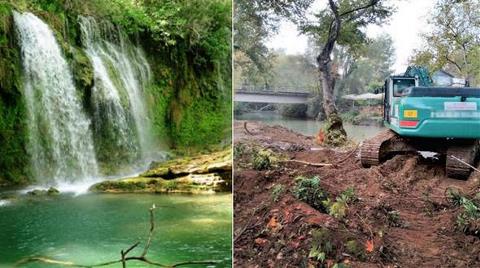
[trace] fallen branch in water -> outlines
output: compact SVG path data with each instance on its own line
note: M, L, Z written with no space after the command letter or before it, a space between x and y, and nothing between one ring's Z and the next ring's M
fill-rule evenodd
M28 257L19 261L15 264L15 268L29 263L39 262L41 263L52 264L67 267L74 267L89 268L105 266L111 265L117 263L122 263L122 267L126 268L126 263L131 260L136 261L140 261L152 265L162 267L167 267L171 268L189 265L204 265L204 266L217 264L220 262L216 260L196 261L189 261L181 262L169 265L159 263L149 260L146 256L148 252L152 239L154 231L155 226L154 221L154 213L155 205L151 205L153 206L149 209L150 215L150 229L148 239L143 251L141 255L137 256L127 257L128 253L135 248L141 243L137 242L131 246L126 250L121 250L121 259L117 260L110 261L102 263L89 265L79 264L74 263L69 261L63 261L52 259L46 257L40 256Z

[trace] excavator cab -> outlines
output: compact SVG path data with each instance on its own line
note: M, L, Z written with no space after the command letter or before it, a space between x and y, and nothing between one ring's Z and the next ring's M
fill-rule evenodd
M393 76L391 76L385 80L385 83L383 87L384 97L384 102L383 100L384 108L384 120L387 124L391 124L390 119L393 114L393 107L392 103L393 101L393 97L401 97L405 89L409 87L418 86L419 82L418 77Z

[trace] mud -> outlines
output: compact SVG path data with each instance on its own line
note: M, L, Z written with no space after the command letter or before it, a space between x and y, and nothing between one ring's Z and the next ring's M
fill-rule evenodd
M445 177L444 160L425 159L417 155L399 155L373 168L361 168L355 146L344 148L325 148L315 144L315 138L307 137L278 126L271 127L255 122L249 122L237 121L235 125L234 174L234 203L235 221L234 236L235 258L234 263L236 267L331 267L337 262L352 267L480 267L480 241L478 236L467 235L456 228L455 222L458 209L447 200L445 192L452 187L463 193L478 193L480 174L474 172L466 182ZM333 198L349 187L353 187L358 201L348 205L346 218L338 219L315 209L295 198L292 192L297 176L319 176L321 187ZM329 254L323 262L309 256L313 243L312 239L315 230L327 230L330 243L333 247L333 253ZM253 170L250 163L252 152L260 148L266 148L277 154L280 160L272 169L261 171ZM317 167L287 160L297 160L313 163L335 163L333 166ZM279 184L285 189L274 202L272 193ZM347 251L349 241L353 241L361 248L355 253Z

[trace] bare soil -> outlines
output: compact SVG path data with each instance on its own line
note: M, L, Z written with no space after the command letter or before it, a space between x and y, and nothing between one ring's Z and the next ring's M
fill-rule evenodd
M474 172L466 182L445 177L444 159L431 160L415 155L398 155L376 167L364 168L360 165L355 146L347 148L325 148L315 144L315 138L304 136L279 126L269 126L255 122L248 122L245 130L245 121L236 121L234 132L234 216L234 263L236 267L331 267L335 263L343 263L353 267L480 267L480 241L478 237L464 234L455 224L458 209L449 202L445 194L447 189L453 187L464 193L478 193L480 174ZM338 219L318 210L295 198L292 192L297 176L319 176L322 188L333 198L352 186L358 200L348 206L346 218ZM332 163L336 165L320 167L287 161L279 161L276 166L268 170L259 171L252 169L252 148L267 148L284 160L297 160L316 163ZM312 245L312 231L322 228L329 231L335 254L330 254L323 263L308 256ZM346 253L345 242L355 240L360 246L360 253L356 256ZM283 185L286 191L274 202L272 192L275 185Z

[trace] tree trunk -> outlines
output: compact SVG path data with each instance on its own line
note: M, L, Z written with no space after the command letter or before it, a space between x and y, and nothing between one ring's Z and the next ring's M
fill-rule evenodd
M340 33L341 21L340 16L338 13L338 8L333 0L329 0L329 4L331 9L334 14L335 18L332 22L329 28L328 38L320 54L317 58L317 61L320 74L320 81L322 86L323 96L323 106L326 116L327 121L325 127L325 138L324 143L328 145L338 146L344 144L347 136L343 126L342 120L338 114L334 98L335 77L333 76L331 62L331 55L336 41Z
M335 79L332 75L330 58L327 62L321 60L321 56L319 56L318 61L319 65L320 77L322 87L323 95L323 107L326 115L325 136L325 143L329 145L338 146L344 144L346 141L347 135L343 127L343 122L338 113L335 103L334 96Z

